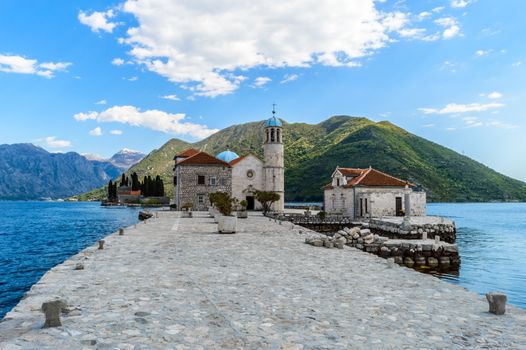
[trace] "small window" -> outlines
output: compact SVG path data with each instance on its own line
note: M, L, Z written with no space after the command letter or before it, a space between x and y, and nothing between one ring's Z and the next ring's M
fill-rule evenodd
M198 204L204 204L205 198L206 197L202 194L199 194L197 200L198 198Z
M253 178L255 174L253 170L248 170L246 174L246 176L250 179L252 179Z
M197 184L200 185L205 185L205 176L203 175L198 175L197 178Z
M340 186L340 180L338 177L336 180L336 186Z
M210 187L211 186L216 186L217 184L217 177L213 176L209 178Z
M225 178L221 178L220 181L221 186L226 186L227 184L227 179Z
M175 187L177 184L177 176L174 176L173 183Z

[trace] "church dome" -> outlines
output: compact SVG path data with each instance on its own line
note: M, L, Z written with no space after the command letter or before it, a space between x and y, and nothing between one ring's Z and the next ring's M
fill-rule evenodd
M266 127L282 127L282 123L279 119L274 116L272 117L266 121Z
M234 160L240 157L239 156L239 155L234 152L227 150L228 151L224 151L216 155L216 159L217 158L227 163L229 163Z

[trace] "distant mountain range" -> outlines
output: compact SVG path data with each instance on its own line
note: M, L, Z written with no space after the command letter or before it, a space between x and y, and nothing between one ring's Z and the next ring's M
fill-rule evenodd
M106 184L109 180L117 177L134 163L134 159L142 159L143 155L138 152L134 152L127 150L120 151L109 160L93 160L74 152L62 153L51 153L32 144L14 144L12 145L0 145L0 199L18 199L23 200L47 198L63 198L98 188Z
M323 197L323 185L329 182L331 174L336 166L355 167L365 168L370 166L414 183L426 190L430 201L506 201L515 200L526 201L526 183L501 174L480 163L447 148L410 133L388 121L374 122L368 119L346 116L335 116L315 125L302 123L284 124L285 159L286 175L286 201L321 201ZM231 126L222 130L199 142L191 144L178 139L172 139L130 168L129 172L137 172L139 176L161 174L169 193L173 190L172 183L173 158L176 153L190 147L197 148L214 155L228 148L242 156L250 152L262 158L263 127L264 121ZM80 196L81 199L99 199L105 196L105 189L99 189Z
M124 148L110 158L106 159L97 155L89 154L80 154L89 160L93 160L97 161L108 162L112 164L123 171L123 172L127 170L132 166L136 164L143 159L146 155L141 152L128 149Z

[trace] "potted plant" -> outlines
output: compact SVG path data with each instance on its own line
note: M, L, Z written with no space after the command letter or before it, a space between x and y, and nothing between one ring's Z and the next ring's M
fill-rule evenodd
M235 233L237 226L237 217L232 215L235 206L237 201L234 197L233 199L228 193L216 192L215 204L221 215L218 218L218 229L219 233Z
M216 197L216 193L210 193L209 196L210 205L208 208L209 213L210 217L216 218L215 217L217 213L218 215L218 212L215 206L217 195Z
M274 202L276 202L280 200L280 195L277 193L269 191L256 191L255 194L255 199L259 202L260 202L263 208L263 214L266 215L271 211L272 206Z
M244 218L244 219L248 218L248 214L246 209L248 205L247 201L245 200L241 200L243 201L240 201L238 206L237 217L240 218Z
M193 204L189 202L188 202L184 204L183 203L182 210L183 210L182 215L183 218L191 218L192 216L192 212L191 210L193 206Z

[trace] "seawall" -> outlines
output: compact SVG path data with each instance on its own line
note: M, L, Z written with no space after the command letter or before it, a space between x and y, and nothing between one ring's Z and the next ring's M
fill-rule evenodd
M161 212L159 217L125 230L124 235L108 235L103 251L90 247L47 272L0 324L0 349L78 349L82 348L157 349L326 349L471 348L478 347L520 349L526 347L526 310L509 306L506 315L498 316L488 313L488 303L478 295L463 288L391 263L384 259L346 246L342 249L323 249L304 244L305 236L313 233L292 223L277 223L256 213L238 223L238 233L231 235L217 235L217 224L205 213L194 213L195 218L183 219L178 212ZM69 313L62 315L62 327L42 329L44 318L40 308L43 302L59 298L67 303ZM84 264L84 270L74 270L77 263Z

